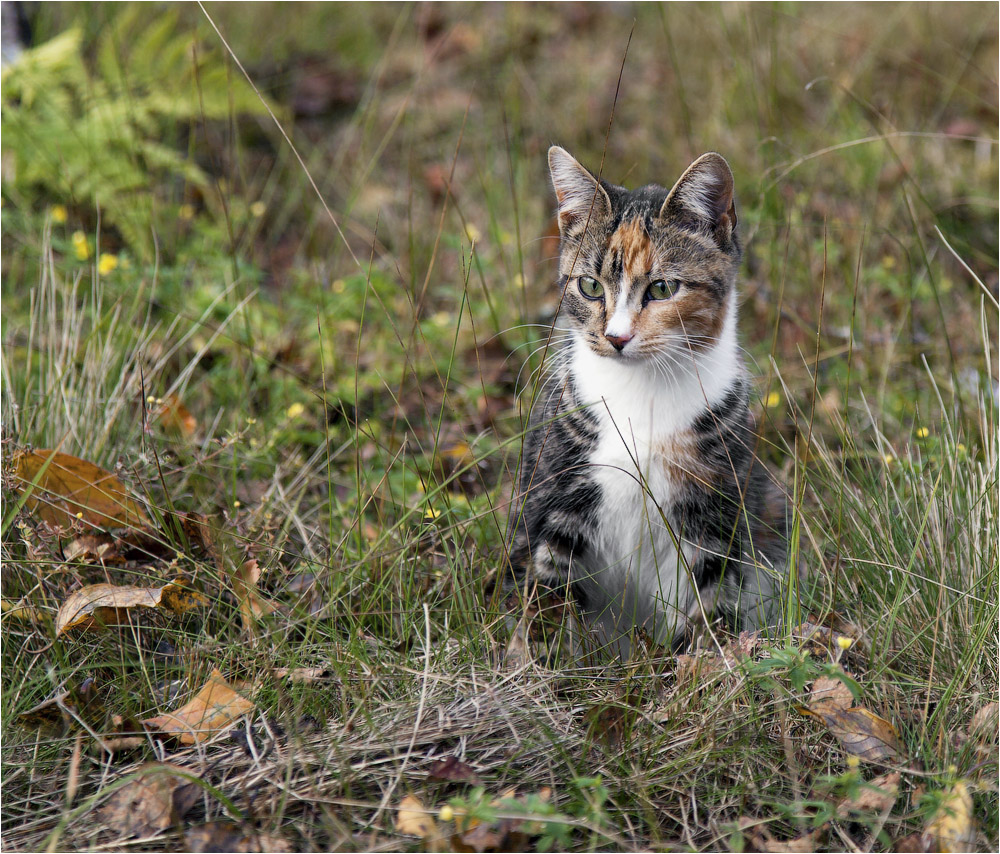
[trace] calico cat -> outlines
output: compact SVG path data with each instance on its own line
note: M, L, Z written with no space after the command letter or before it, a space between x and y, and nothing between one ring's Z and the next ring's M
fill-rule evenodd
M556 322L564 344L552 344L551 365L528 421L508 550L511 570L506 589L524 598L549 590L573 599L598 640L628 658L632 627L640 627L659 644L678 647L696 621L722 616L735 628L769 627L779 622L786 569L786 503L782 492L755 457L756 436L749 408L750 386L738 343L736 277L741 256L731 170L720 154L707 153L692 163L670 191L653 183L631 192L597 178L556 145L547 154L557 200L561 247L559 266L560 308Z

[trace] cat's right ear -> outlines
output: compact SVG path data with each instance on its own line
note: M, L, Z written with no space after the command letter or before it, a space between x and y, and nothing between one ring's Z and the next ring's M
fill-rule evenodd
M549 150L548 157L551 178L558 204L558 221L561 234L566 235L582 230L590 222L595 222L611 212L610 199L595 177L564 149L553 145Z

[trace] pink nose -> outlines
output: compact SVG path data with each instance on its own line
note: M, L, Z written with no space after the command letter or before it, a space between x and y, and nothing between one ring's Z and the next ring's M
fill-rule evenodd
M614 335L606 333L605 336L608 341L614 346L617 351L622 351L624 347L633 337L632 333L628 333L621 335Z

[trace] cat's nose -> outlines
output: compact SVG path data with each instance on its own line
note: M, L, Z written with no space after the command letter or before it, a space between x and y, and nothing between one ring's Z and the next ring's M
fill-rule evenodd
M630 333L615 335L607 333L604 335L608 341L614 346L617 351L621 352L625 346L634 336Z

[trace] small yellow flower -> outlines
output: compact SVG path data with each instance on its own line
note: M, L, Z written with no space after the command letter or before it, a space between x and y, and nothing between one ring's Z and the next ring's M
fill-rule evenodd
M63 205L56 205L51 208L51 215L52 221L58 224L62 224L66 223L68 216L67 208Z
M100 253L98 264L98 271L100 275L108 275L119 266L119 260L116 255L109 253Z
M778 406L781 402L781 395L777 392L770 392L765 399L765 406L768 408L772 408Z
M468 223L465 227L465 234L469 241L474 243L479 241L481 234L480 230L472 223Z
M440 517L443 512L437 509L429 507L426 510L423 517L425 521L433 521Z
M293 420L298 418L305 412L305 408L303 404L297 402L290 405L286 411L286 415L288 419Z
M76 517L78 519L82 519L83 517L83 512L81 511L79 512L77 512Z
M966 446L962 443L958 443L956 446L957 451L960 453L965 453L967 450Z
M342 279L337 279L332 283L331 288L335 294L341 294L345 291L346 287L346 282Z
M241 502L238 500L234 500L233 504L234 508L238 508L241 506Z
M451 321L451 313L444 311L439 311L432 316L431 319L432 323L437 326L447 326Z
M514 286L520 290L524 290L525 282L523 275L521 273L517 273L514 278Z
M860 764L860 760L858 756L851 755L847 759L847 766L853 770L858 768Z
M451 806L446 804L440 809L439 814L439 818L443 821L447 822L452 820L454 817L454 812Z
M844 636L837 636L837 645L840 649L845 651L851 647L854 642L852 638Z
M503 245L508 245L514 241L514 235L506 229L500 230L500 240Z
M890 454L884 454L883 457L883 461L887 467L891 465L895 462L894 456Z
M257 419L248 417L245 422L249 425L253 425L256 424L256 420Z
M87 260L90 256L90 250L86 236L83 231L75 231L71 238L75 254L78 260Z
M178 210L178 218L185 221L188 221L194 218L196 212L194 206L188 203L185 203L180 206Z
M929 429L925 427L921 427L916 430L916 438L922 439L928 437L929 433Z
M890 255L888 255L883 257L882 262L881 262L884 269L891 270L895 268L896 264L896 258Z
M262 201L255 201L250 205L249 210L253 217L260 218L266 211L266 204Z

